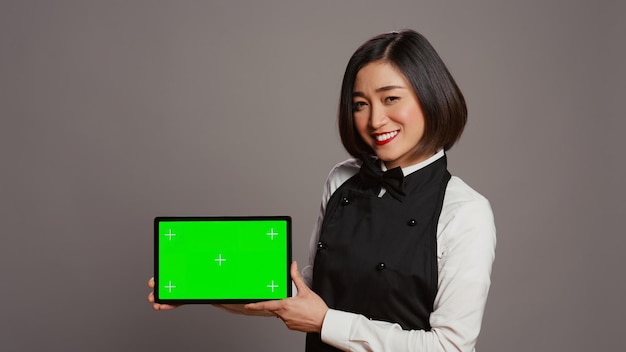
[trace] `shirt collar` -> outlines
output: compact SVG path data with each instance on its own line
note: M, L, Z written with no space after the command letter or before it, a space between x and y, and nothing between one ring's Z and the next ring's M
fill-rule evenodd
M402 168L402 172L405 177L414 172L427 166L431 164L445 155L444 149L440 149L437 153L427 159L416 164L405 167ZM385 165L381 160L381 168L383 172L387 170Z

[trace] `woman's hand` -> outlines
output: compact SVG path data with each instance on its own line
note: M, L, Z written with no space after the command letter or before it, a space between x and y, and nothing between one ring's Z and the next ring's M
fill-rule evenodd
M151 303L154 310L170 310L178 307L181 305L171 305L155 303L154 297L154 293L150 292L147 299ZM152 289L154 288L155 284L154 278L150 278L148 282L148 287Z
M268 310L283 320L287 327L291 330L306 332L320 332L325 315L329 308L321 298L306 285L298 269L296 261L291 264L291 277L298 291L296 296L280 300L267 301L248 304L244 306L247 309L257 311Z

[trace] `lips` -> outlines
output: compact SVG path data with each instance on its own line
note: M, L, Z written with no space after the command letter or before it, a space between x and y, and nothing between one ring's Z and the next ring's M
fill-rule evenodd
M378 133L373 135L374 139L376 145L381 146L386 144L393 140L398 134L400 132L397 130L395 131L388 132L382 133Z

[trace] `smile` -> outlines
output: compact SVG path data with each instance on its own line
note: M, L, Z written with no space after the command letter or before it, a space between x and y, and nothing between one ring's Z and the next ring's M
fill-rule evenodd
M399 131L395 131L378 134L375 134L374 137L376 145L380 145L378 146L384 145L388 143L392 140L398 135Z

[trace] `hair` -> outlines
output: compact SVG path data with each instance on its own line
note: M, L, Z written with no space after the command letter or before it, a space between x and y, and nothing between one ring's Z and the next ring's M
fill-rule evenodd
M434 154L440 149L449 150L460 137L467 120L467 109L463 95L444 63L427 39L413 30L403 30L403 31L387 33L373 37L358 48L348 62L343 79L338 114L338 127L342 143L347 152L354 157L361 158L367 155L373 155L374 151L363 141L355 127L353 113L353 92L355 80L358 73L367 64L377 61L385 61L395 66L406 77L417 97L425 119L425 131L417 146L416 152L423 154Z

